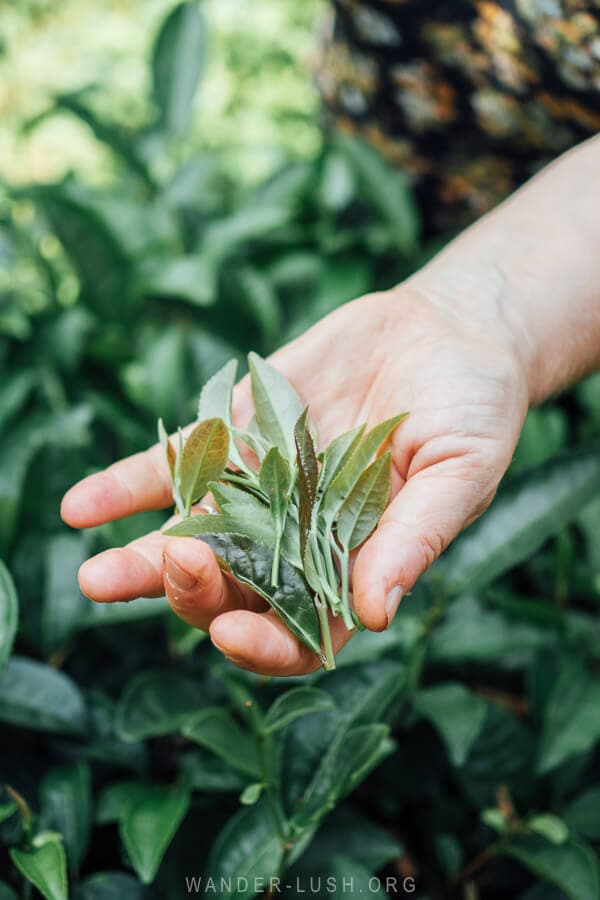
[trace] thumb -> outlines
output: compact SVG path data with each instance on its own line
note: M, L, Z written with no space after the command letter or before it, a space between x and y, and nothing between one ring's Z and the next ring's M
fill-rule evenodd
M403 596L411 589L416 581L459 533L485 510L493 498L499 479L491 478L489 471L475 473L465 458L445 462L421 471L409 479L385 512L376 530L359 552L353 571L354 606L358 615L368 629L382 631L391 621Z

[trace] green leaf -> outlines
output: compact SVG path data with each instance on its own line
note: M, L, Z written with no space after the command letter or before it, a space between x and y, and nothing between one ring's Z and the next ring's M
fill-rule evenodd
M444 577L446 585L454 592L477 591L505 572L532 555L538 548L579 514L582 508L600 489L600 452L597 446L570 452L520 476L500 494L488 512L455 542L436 568Z
M371 533L376 526L388 503L391 487L391 455L388 451L364 470L339 511L337 523L337 536L344 549L351 550L360 545Z
M132 804L146 795L150 785L139 781L129 780L112 783L102 789L97 798L95 822L99 824L107 824L121 821Z
M160 112L160 124L165 130L174 134L181 132L188 124L199 79L203 68L204 46L204 26L198 3L192 0L177 5L166 19L157 38L153 53L153 75L154 97Z
M18 900L17 894L4 882L0 882L0 900Z
M330 696L326 693L317 689L307 687L291 688L276 699L270 707L265 716L262 729L265 734L272 733L278 731L296 719L307 714L324 710L331 710L335 706Z
M516 859L535 875L558 887L572 900L598 900L600 892L597 860L592 850L585 844L572 840L560 845L551 844L540 837L531 836L505 846L502 852Z
M201 684L194 678L178 671L165 670L141 672L130 681L119 698L115 715L115 726L118 734L122 740L133 741L177 732L181 726L192 714L205 705L205 700Z
M439 733L446 746L453 765L460 766L464 763L472 747L482 730L487 711L487 704L479 697L458 683L447 682L440 685L420 690L415 697L414 704L417 711L432 724Z
M330 484L323 496L320 506L320 511L326 523L330 525L374 454L389 437L397 426L407 417L408 413L404 413L393 417L377 425L361 438L350 456Z
M249 266L245 266L236 271L235 289L241 309L252 317L259 327L261 335L267 346L273 345L281 328L281 311L277 295L269 279L264 276L259 269Z
M81 762L71 765L50 769L43 778L40 788L40 800L44 823L47 828L57 831L62 835L70 869L73 873L77 874L87 851L91 832L92 818L92 798L89 767L86 763Z
M249 900L256 895L255 885L261 881L268 885L270 879L278 875L283 855L282 841L276 831L270 810L265 802L261 801L251 806L242 808L228 820L216 840L206 867L205 878L212 878L220 887L219 896L224 900Z
M384 891L385 878L379 879L375 877L375 873L345 853L333 855L327 871L328 875L332 880L332 884L337 885L336 897L344 898L344 885L351 885L352 895L369 897L373 900L388 900L389 895ZM399 879L399 883L403 883L403 879Z
M204 539L237 579L251 587L273 607L293 633L305 644L317 654L321 653L319 623L312 596L304 577L283 558L279 562L279 587L271 587L272 552L268 547L236 534L223 535L206 535Z
M302 412L302 404L295 390L283 376L255 353L249 353L248 360L257 422L262 434L272 445L276 446L288 461L294 460L296 455L294 439L294 428Z
M218 480L226 466L229 448L229 435L226 425L221 419L213 418L199 423L188 436L183 447L180 475L180 490L185 509L188 515L193 502L201 497L206 493L209 482Z
M190 789L207 792L241 792L248 778L231 767L226 761L203 748L198 747L184 754L181 759L181 773L185 783L189 785Z
M265 785L261 782L255 782L246 786L240 796L240 803L245 806L251 806L258 802Z
M12 861L26 879L48 900L68 900L68 888L65 852L58 836L51 833L41 833L34 838L33 846L28 850L13 848L8 852Z
M600 680L593 677L580 663L574 662L563 670L553 685L544 709L538 763L538 769L540 773L548 772L567 760L591 749L600 739L600 719L597 713L600 706Z
M41 617L41 632L42 644L45 654L49 655L74 635L87 612L89 601L82 595L77 582L77 572L86 557L86 552L81 534L59 534L50 537L45 546L45 572L46 576Z
M232 394L237 374L238 364L236 359L231 359L208 380L201 390L198 406L197 417L199 421L214 418L221 418L229 427L231 424L231 416Z
M144 884L151 883L154 879L164 855L186 814L190 803L190 794L181 788L150 786L144 795L137 798L127 810L120 824L120 835L134 870Z
M226 710L216 707L210 707L202 710L185 722L181 730L186 737L216 754L238 770L254 777L260 777L260 767L258 762L256 745L253 739L247 732L243 731L230 714Z
M74 900L148 900L147 889L133 876L120 872L107 871L93 874L78 885L74 895Z
M365 425L361 425L335 438L326 448L323 455L323 461L319 477L319 493L323 494L329 485L350 458L363 436L365 429Z
M562 817L569 829L581 836L593 841L600 841L600 787L587 790L575 797L563 811Z
M162 419L159 417L157 426L159 441L163 450L169 471L173 480L176 460L176 452L170 441Z
M569 830L566 824L558 816L547 813L537 815L527 819L526 823L528 828L535 833L540 835L549 842L556 845L564 844L569 836Z
M259 472L259 485L269 500L271 514L275 523L283 526L286 517L291 479L290 466L277 447L271 447L263 459Z
M0 679L0 721L35 730L71 734L80 734L85 731L87 724L87 712L81 693L73 681L64 674L38 662L13 655Z
M299 477L300 492L299 515L301 550L301 556L304 560L308 538L312 525L313 508L316 500L318 479L318 463L312 438L307 423L308 407L302 414L295 425L294 436Z
M200 255L186 255L152 261L144 266L138 287L139 293L145 296L182 300L198 308L210 306L216 301L216 272L212 261Z
M18 618L18 600L13 580L4 562L0 558L0 675L10 656L17 628Z

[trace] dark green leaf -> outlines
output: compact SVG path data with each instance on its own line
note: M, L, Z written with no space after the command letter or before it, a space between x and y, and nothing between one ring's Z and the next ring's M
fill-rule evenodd
M271 584L272 551L267 547L236 534L206 535L204 540L240 581L252 588L269 602L294 634L316 653L320 655L320 629L312 595L302 575L284 559L280 559L279 576L279 587L273 588Z
M267 712L263 724L263 732L268 733L276 732L296 719L309 713L334 709L334 703L328 694L320 690L307 687L301 687L288 690L275 700Z
M340 542L345 549L351 550L358 546L366 539L376 526L388 503L391 487L391 454L388 452L376 460L364 470L339 511L337 523L337 535Z
M87 712L82 696L73 681L64 674L38 662L20 657L12 656L0 680L0 721L36 730L69 734L80 734L85 730L87 723Z
M281 451L282 455L289 461L294 460L296 455L294 439L294 428L302 411L301 401L294 389L284 377L255 353L249 353L248 360L257 422L263 436Z
M201 497L206 493L209 482L218 480L226 466L229 448L229 435L226 425L221 419L213 418L199 423L188 436L183 447L180 475L181 479L180 492L188 515L193 502Z
M204 61L204 26L198 3L193 0L177 5L166 19L157 38L153 54L153 74L154 96L160 111L160 123L165 130L174 133L179 133L187 126L191 113L193 102Z
M183 722L204 705L205 701L201 685L196 679L177 671L164 670L140 672L126 687L119 700L116 711L116 730L122 740L131 741L173 733L179 730Z
M128 780L110 784L103 788L97 798L96 811L96 823L101 824L107 824L117 822L123 819L130 806L138 800L143 798L147 793L149 785L139 781Z
M120 824L120 835L132 865L141 881L145 884L151 883L154 879L164 855L188 810L191 796L184 789L153 786L148 788L144 796L138 797L127 810Z
M242 808L227 822L217 838L206 867L206 877L214 879L215 884L221 885L220 896L224 900L249 900L258 892L255 886L262 879L264 884L277 875L283 855L282 841L277 833L268 805L261 801L251 806Z
M294 436L299 477L300 493L299 516L301 548L301 556L304 560L308 536L311 530L313 509L316 500L318 479L318 464L312 438L307 423L308 410L306 408L295 425Z
M585 838L595 841L600 840L600 788L591 788L577 796L571 801L563 812L562 817L567 825L572 831Z
M17 628L18 618L18 599L12 578L3 561L0 559L0 676L9 658L12 648Z
M432 724L439 733L446 746L453 765L459 766L464 763L475 741L481 732L486 717L487 705L482 699L458 683L447 682L430 688L423 689L416 694L414 702L416 710Z
M40 801L45 827L59 832L62 836L71 872L76 874L86 854L90 837L92 821L92 797L90 779L90 771L88 765L80 762L69 766L63 766L51 769L43 778L40 789Z
M133 876L120 872L112 872L108 871L96 873L87 878L77 886L74 896L74 900L147 900L148 896L147 889Z
M226 710L217 707L203 709L186 721L181 730L184 735L222 758L235 768L253 777L260 777L260 768L258 762L256 745L252 737L240 727Z
M49 655L73 636L88 610L89 602L80 592L77 581L77 571L87 556L82 536L77 534L58 534L49 539L45 548L45 564L46 574L41 621L41 635L44 652Z
M553 686L544 709L542 733L540 744L538 766L541 773L549 771L567 760L592 748L600 739L600 719L597 713L600 706L600 681L577 662L565 668Z
M539 837L527 837L505 847L504 852L516 859L537 876L558 887L572 900L598 900L600 892L597 860L592 850L586 845L573 840L561 845L554 845Z
M18 900L17 895L5 882L0 882L0 900Z
M28 850L13 848L9 851L11 859L15 865L27 880L32 883L47 900L68 900L68 887L66 867L66 859L63 847L58 836L51 833L41 833L34 838L33 846Z
M600 490L600 451L596 446L569 453L522 475L500 494L488 512L462 536L456 541L437 567L444 576L447 586L455 592L480 589L536 551L548 538L556 534L581 511L582 506Z

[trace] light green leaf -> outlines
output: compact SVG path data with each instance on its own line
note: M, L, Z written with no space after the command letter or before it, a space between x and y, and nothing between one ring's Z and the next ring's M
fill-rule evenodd
M291 479L290 466L277 447L271 447L263 459L259 472L259 479L260 487L269 499L271 515L275 523L283 526L286 517Z
M231 359L207 381L201 391L198 406L197 417L199 421L214 418L221 418L230 430L232 425L231 414L233 388L236 380L238 365L237 359ZM245 465L240 455L232 435L230 433L229 458L234 464L243 470Z
M159 440L162 447L170 474L172 479L174 477L176 457L176 453L174 448L170 442L169 437L165 428L162 418L159 418L157 427Z
M335 705L328 694L320 690L307 687L301 687L288 690L274 701L265 715L262 729L264 733L272 733L278 731L299 717L315 712L334 709Z
M238 580L248 585L268 601L295 635L316 653L320 656L320 628L312 594L303 576L282 557L279 566L279 587L271 586L272 552L268 547L236 534L223 535L206 535L204 539L211 547L219 559L225 563L227 570L232 572Z
M261 782L255 782L246 786L240 797L240 803L245 806L251 806L258 802L265 785Z
M283 854L283 846L275 828L272 816L267 804L262 801L251 806L241 808L225 825L216 840L206 867L206 877L212 878L216 884L221 885L220 896L223 900L249 900L256 895L255 884L261 880L266 884L278 874Z
M302 412L302 404L295 390L283 376L255 353L250 353L248 358L257 423L263 436L273 445L277 447L288 461L294 460L296 455L294 439L294 427Z
M600 706L600 681L577 662L565 668L554 683L544 709L538 764L539 773L548 772L567 760L591 749L600 739L600 718L597 713Z
M486 825L501 835L506 833L508 829L508 823L506 818L500 809L494 807L483 810L481 814L481 821Z
M486 717L487 705L481 698L457 683L448 682L418 691L414 702L416 710L432 724L439 733L446 746L453 765L460 766L464 763L474 743L481 732Z
M68 900L68 888L65 852L58 836L48 833L43 833L36 836L32 847L28 850L12 848L9 852L12 861L26 879L48 900Z
M164 855L186 814L190 803L190 794L181 788L160 787L155 785L148 788L144 795L137 798L127 810L120 824L120 835L132 865L141 881L145 884L151 883L154 879Z
M45 577L43 603L40 620L42 644L45 653L49 655L73 636L87 613L89 602L80 592L77 581L77 572L86 557L86 552L81 534L59 534L50 537L44 548L45 562Z
M13 655L0 679L0 721L36 730L69 734L80 734L85 731L87 724L87 712L81 693L73 681L63 673L41 663Z
M346 550L351 550L360 545L371 533L376 526L388 503L391 487L391 455L388 451L364 470L339 511L337 523L337 535L340 542Z
M319 477L319 493L323 494L331 482L346 463L362 438L365 430L365 425L361 425L335 438L326 448L323 455L323 461Z
M226 425L221 419L213 418L199 423L188 436L184 443L180 471L180 490L186 513L189 514L192 503L206 493L209 482L218 480L226 466L229 448L229 435Z
M157 38L153 53L153 80L155 100L160 111L160 123L165 130L174 133L180 133L188 123L197 86L203 66L204 46L204 26L198 2L192 1L181 3L174 8L165 21Z
M186 737L216 754L238 770L254 777L260 777L260 767L258 762L256 745L253 739L247 732L243 731L233 718L226 710L216 707L209 707L200 711L185 722L181 730Z
M557 845L564 844L569 836L569 830L566 824L558 816L547 813L536 815L526 820L527 827L532 831L541 836L551 843Z
M488 512L455 542L436 567L436 571L444 576L447 587L456 593L479 590L532 554L581 512L582 507L600 491L600 450L596 447L588 447L556 458L550 462L522 474L507 488L501 492Z
M249 314L256 323L265 342L270 345L274 342L281 329L281 311L277 294L271 282L256 268L248 265L239 269L236 274L236 292L239 297L239 301L245 312Z
M330 526L338 511L350 493L374 454L389 437L398 425L407 417L409 413L404 413L393 417L377 425L361 438L349 458L331 482L321 501L320 511L326 523Z
M43 778L40 788L40 799L43 818L45 826L58 832L62 835L70 869L73 873L77 873L87 851L92 826L92 798L89 767L86 763L80 762L72 765L57 767L49 770Z
M503 852L516 859L537 876L558 887L572 900L598 900L600 893L597 858L591 848L582 843L572 840L560 845L550 843L540 837L532 836L504 846Z
M0 675L10 656L17 628L18 618L18 600L13 580L4 562L0 558Z
M165 670L141 672L130 681L119 698L115 714L115 727L120 738L125 741L134 741L177 732L185 720L206 704L201 685L196 679L177 671Z
M176 524L164 532L167 536L177 536L198 537L203 539L208 535L220 535L230 533L242 535L251 540L258 541L273 550L275 540L272 525L267 507L263 507L266 514L266 522L244 510L239 514L202 514L190 517Z
M217 300L216 285L216 274L214 262L209 258L196 254L159 259L149 262L144 268L139 291L145 296L172 298L185 301L195 307L204 307L212 305Z

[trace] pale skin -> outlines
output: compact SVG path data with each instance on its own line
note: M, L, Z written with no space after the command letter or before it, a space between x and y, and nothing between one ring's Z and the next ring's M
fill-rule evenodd
M377 631L387 628L402 597L452 540L489 506L512 457L528 408L600 365L600 136L564 155L492 213L475 224L418 274L390 291L360 298L337 310L269 359L291 381L310 410L322 444L359 423L374 424L407 409L411 414L392 437L393 488L391 501L376 531L355 555L352 579L354 607L367 628ZM169 538L155 531L122 548L110 549L84 563L78 575L82 591L94 601L110 602L165 594L174 612L189 624L209 631L213 643L238 666L264 674L295 675L313 670L320 664L258 597L221 573L209 546L192 538ZM60 512L71 527L90 527L144 510L172 506L169 474L160 449L156 446L81 481L66 494ZM247 379L236 387L233 418L242 426L252 413ZM331 621L336 651L350 638L339 618Z

